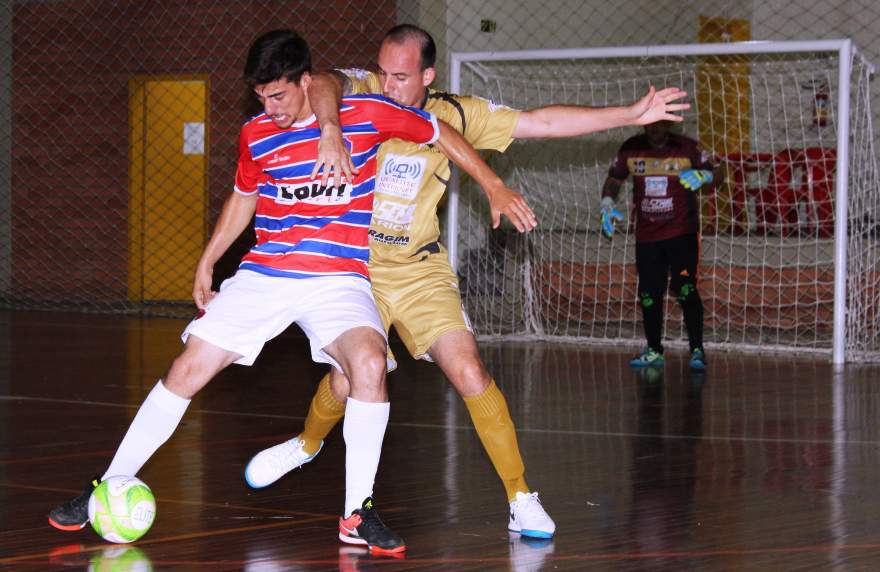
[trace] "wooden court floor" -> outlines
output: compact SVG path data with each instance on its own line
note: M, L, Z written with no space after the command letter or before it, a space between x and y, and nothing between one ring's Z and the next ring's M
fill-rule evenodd
M880 570L879 368L862 366L835 372L828 364L800 359L709 353L710 369L704 377L688 374L682 354L671 352L663 374L639 375L626 366L630 351L569 345L520 344L483 346L485 361L509 400L530 483L559 526L552 542L530 542L508 533L505 494L471 427L465 408L435 366L401 357L401 368L390 376L393 408L374 496L382 518L408 541L405 559L373 557L336 540L336 519L343 506L344 450L340 428L333 431L320 456L268 489L250 490L241 473L252 453L298 432L322 368L310 363L305 340L294 332L272 341L254 367L231 366L195 398L178 431L138 475L153 488L158 504L157 522L141 542L120 546L106 544L89 528L65 534L48 526L45 514L51 507L78 493L89 477L105 469L137 406L180 349L178 336L185 323L178 320L32 312L0 312L0 570L240 570L263 572L313 570L510 570Z

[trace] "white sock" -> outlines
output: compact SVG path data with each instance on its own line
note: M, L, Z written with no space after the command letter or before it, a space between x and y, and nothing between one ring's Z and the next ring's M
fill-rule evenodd
M189 404L190 400L181 397L166 389L160 379L142 404L118 448L110 465L100 480L116 475L135 476L154 453L174 432Z
M375 403L359 401L350 397L347 399L343 429L343 434L346 447L346 488L344 518L349 517L355 509L359 509L366 498L372 496L373 487L381 453L382 444L389 417L390 403Z

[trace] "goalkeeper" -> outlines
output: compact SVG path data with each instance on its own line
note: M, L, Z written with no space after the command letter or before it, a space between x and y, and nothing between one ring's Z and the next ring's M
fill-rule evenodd
M483 365L461 301L456 275L439 240L438 204L445 192L450 173L448 159L433 149L393 139L380 147L376 179L374 212L370 230L370 270L373 292L386 329L394 326L412 356L437 362L463 399L479 436L506 489L510 518L508 528L527 536L550 538L556 526L526 483L514 425L505 398ZM314 76L308 95L322 127L318 164L323 163L325 179L329 174L350 176L352 166L341 139L337 118L338 99L343 92L380 92L402 104L428 110L460 132L476 148L504 151L515 138L575 136L619 126L641 124L664 119L681 120L670 112L688 109L687 103L675 103L686 95L677 88L651 91L630 106L598 109L569 106L553 106L521 112L479 98L455 95L427 88L434 80L436 49L430 34L414 26L400 25L387 32L378 54L379 74L356 70ZM289 471L311 460L319 451L326 436L345 413L341 396L347 395L347 379L335 368L320 382L301 435L257 454L246 467L245 476L251 487L266 487ZM488 197L495 228L503 211L520 231L531 230L537 221L520 196L503 205L497 198ZM325 107L319 108L321 86L326 90Z
M664 298L666 290L671 287L682 310L690 346L690 369L697 371L706 370L707 362L703 344L703 306L697 287L697 277L699 258L699 202L696 192L701 189L710 190L720 184L721 170L714 167L706 153L700 150L697 142L687 137L670 132L671 122L661 121L644 127L644 133L626 140L618 151L603 187L600 212L602 234L609 238L613 235L616 223L624 218L614 206L622 184L628 176L633 176L633 199L636 224L636 264L638 275L638 300L641 308L647 345L642 353L630 361L632 367L662 366L664 362L662 339Z

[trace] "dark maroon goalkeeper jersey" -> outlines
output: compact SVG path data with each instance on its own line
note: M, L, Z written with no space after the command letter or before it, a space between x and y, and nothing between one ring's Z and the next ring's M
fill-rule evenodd
M609 176L623 182L629 175L633 177L633 200L636 217L636 241L641 242L653 242L698 232L699 203L696 192L685 189L679 182L679 174L686 169L699 169L712 170L713 166L707 154L701 151L696 141L684 136L670 133L665 147L658 149L652 148L646 135L642 134L626 140L619 150L609 171Z

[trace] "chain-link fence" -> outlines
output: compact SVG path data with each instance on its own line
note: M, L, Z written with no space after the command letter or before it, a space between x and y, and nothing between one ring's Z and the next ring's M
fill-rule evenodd
M609 3L596 0L420 0L345 2L260 0L13 0L0 3L0 303L7 307L188 314L192 307L189 298L194 264L234 179L239 126L256 108L240 77L247 47L257 34L278 27L295 27L311 44L315 67L372 67L383 32L400 21L418 24L432 33L438 43L438 85L446 85L448 52L660 44L772 39L777 40L850 37L871 60L880 52L880 6L867 0L772 0L759 2L658 0ZM217 280L232 273L248 244L247 232L214 271Z

